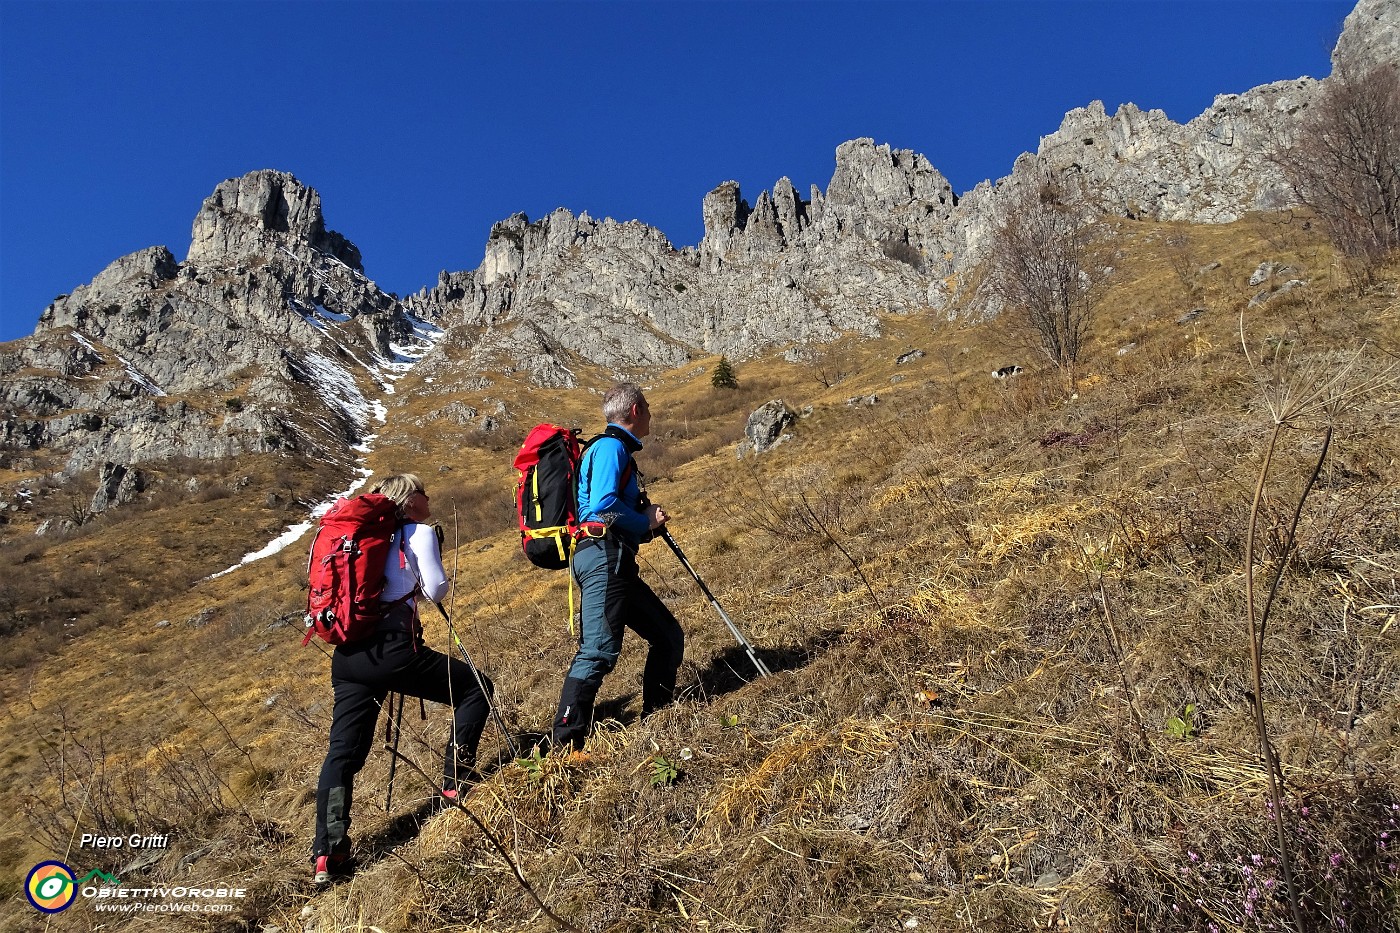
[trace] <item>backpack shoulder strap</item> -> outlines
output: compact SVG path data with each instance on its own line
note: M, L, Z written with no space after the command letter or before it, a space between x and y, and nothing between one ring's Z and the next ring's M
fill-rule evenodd
M604 432L590 439L583 446L581 450L585 452L597 442L605 438L611 438L620 442L627 457L627 461L619 477L618 490L619 494L626 487L635 470L635 461L634 454L639 445L628 433L614 425L609 424Z

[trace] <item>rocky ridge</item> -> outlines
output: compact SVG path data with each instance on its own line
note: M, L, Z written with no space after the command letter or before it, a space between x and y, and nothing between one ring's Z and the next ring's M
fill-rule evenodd
M812 185L805 197L784 177L750 203L733 180L718 184L702 201L705 234L698 246L675 248L660 231L637 221L599 220L560 209L536 221L518 213L493 225L477 269L442 273L436 285L399 302L365 277L358 248L326 226L318 193L288 174L266 170L222 182L200 208L184 263L160 246L130 254L45 310L35 336L0 348L0 449L12 462L38 450L60 455L69 476L114 460L126 465L178 455L212 459L252 451L297 451L344 462L399 368L428 350L423 320L448 330L448 341L469 351L449 366L457 382L490 371L526 371L539 386L573 387L580 366L598 366L619 374L679 365L698 355L722 353L734 359L788 346L789 352L848 333L875 335L883 314L960 313L971 307L960 299L1005 205L1028 187L1049 186L1091 214L1215 224L1288 203L1291 193L1266 155L1315 97L1322 83L1305 77L1218 97L1210 109L1184 125L1129 104L1109 116L1099 101L1074 110L1000 181L983 183L960 198L923 155L860 138L839 145L826 191ZM1400 61L1396 0L1361 0L1348 18L1334 55L1334 70Z
M1098 100L1068 113L1058 129L1016 160L1011 174L957 198L945 178L920 154L857 138L837 147L835 171L825 193L814 185L805 200L786 177L749 204L734 181L721 183L703 198L704 237L697 248L675 249L660 232L635 222L597 221L561 210L533 223L520 213L492 228L482 265L473 271L442 273L437 286L410 297L405 306L448 327L464 321L487 329L497 348L533 359L531 371L540 370L540 351L572 354L615 369L678 363L694 351L740 358L787 344L826 340L842 332L875 333L880 313L950 312L978 263L1005 207L1029 187L1053 186L1059 197L1094 214L1153 220L1228 224L1249 212L1282 208L1292 201L1290 188L1268 156L1319 92L1321 81L1304 76L1218 97L1207 111L1182 125L1160 112L1125 104L1111 117ZM1333 60L1357 68L1400 60L1400 31L1395 0L1361 0L1347 20Z
M732 181L719 185L703 199L705 234L699 246L676 249L659 230L637 222L600 221L561 209L534 223L520 213L492 227L481 266L470 272L442 273L437 286L410 297L404 305L415 314L447 326L463 324L487 328L486 344L525 359L559 351L619 371L651 366L676 366L697 353L743 357L776 346L833 339L844 332L876 333L880 312L911 312L928 306L930 278L947 269L946 260L925 241L913 215L949 218L957 202L948 183L921 155L859 138L837 148L837 171L825 195L817 188L804 200L785 177L750 206Z

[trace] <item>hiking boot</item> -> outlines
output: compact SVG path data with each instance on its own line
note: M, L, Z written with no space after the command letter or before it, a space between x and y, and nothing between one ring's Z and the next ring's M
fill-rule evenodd
M581 749L591 729L594 711L594 704L599 685L569 676L563 685L558 710L551 731L551 746L559 747L571 745L574 749Z
M325 885L331 883L335 878L348 875L351 868L349 856L342 854L316 856L313 883L317 885Z

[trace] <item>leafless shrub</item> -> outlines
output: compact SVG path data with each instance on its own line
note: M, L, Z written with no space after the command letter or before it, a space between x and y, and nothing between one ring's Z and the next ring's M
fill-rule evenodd
M1191 247L1190 239L1185 233L1175 233L1167 236L1164 242L1166 256L1171 268L1181 285L1186 298L1190 301L1197 301L1203 292L1199 278L1199 263Z
M812 363L812 373L823 388L832 388L850 375L854 365L849 349L844 344L824 349L818 353Z
M983 285L988 297L1001 306L1004 320L1013 339L1042 353L1073 382L1074 370L1086 343L1101 294L1104 271L1096 259L1099 231L1078 213L1058 203L1052 192L1044 190L1015 198L1006 205L989 249L987 275Z
M1325 359L1272 380L1263 398L1273 421L1273 430L1259 470L1248 526L1244 560L1245 606L1254 718L1261 757L1266 770L1267 786L1279 854L1279 869L1296 929L1307 929L1305 897L1294 877L1292 841L1285 819L1283 767L1268 729L1264 693L1264 662L1265 634L1285 574L1296 553L1299 525L1305 505L1320 476L1334 437L1337 419L1360 400L1389 388L1397 378L1390 369L1368 379L1357 375L1360 351L1339 365ZM1263 548L1256 549L1268 479L1286 429L1319 432L1320 452L1294 503L1291 516L1284 515L1268 534L1277 541L1271 560L1264 564L1269 581L1262 599L1256 597L1255 560Z
M843 512L850 503L851 491L839 489L814 474L792 478L783 493L775 495L763 482L751 465L750 475L758 494L747 493L740 496L740 506L748 516L751 526L777 539L797 543L825 543L837 548L861 581L874 606L882 609L883 605L858 559L851 552L836 531L842 531Z
M1279 252L1285 252L1298 249L1302 241L1302 231L1310 228L1311 224L1298 211L1281 209L1258 216L1254 226L1270 247Z
M1299 201L1314 212L1333 244L1351 261L1353 274L1362 284L1371 282L1377 265L1400 246L1400 69L1385 64L1359 76L1343 70L1329 79L1318 99L1299 122L1296 138L1285 140L1273 154Z
M130 742L122 741L122 753L108 746L105 736L84 741L65 725L55 740L46 743L40 753L53 786L49 792L27 794L25 808L34 832L58 851L66 851L76 825L100 835L185 831L223 813L222 793L226 768L213 751L200 747L197 754L159 742L150 745L145 762L127 757Z
M448 478L438 481L431 491L436 508L434 519L445 526L456 524L456 528L448 528L449 542L456 540L466 542L501 534L515 527L517 521L511 475L504 471L495 483L448 474Z
M887 238L880 242L881 251L889 258L905 263L917 271L923 272L925 265L924 258L919 249L906 240L897 240L893 238Z

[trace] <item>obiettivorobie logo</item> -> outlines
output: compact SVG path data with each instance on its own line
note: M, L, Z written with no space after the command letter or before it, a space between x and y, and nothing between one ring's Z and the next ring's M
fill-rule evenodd
M80 886L94 879L114 885L120 885L120 880L98 869L94 869L80 879L75 879L73 870L64 863L57 861L45 861L33 867L26 878L25 893L32 906L43 913L57 913L69 907L75 900Z
M100 869L93 869L79 879L68 865L60 861L50 860L35 865L26 877L25 894L31 905L40 912L54 914L69 908L79 896L88 900L94 910L101 912L140 913L228 913L235 910L235 901L248 897L246 889L221 883L199 885L185 884L174 885L124 886L119 879Z

